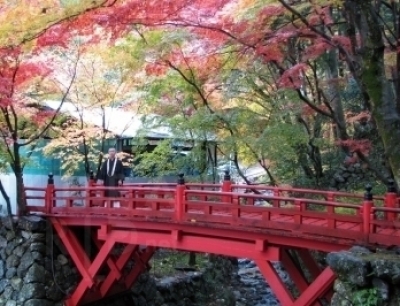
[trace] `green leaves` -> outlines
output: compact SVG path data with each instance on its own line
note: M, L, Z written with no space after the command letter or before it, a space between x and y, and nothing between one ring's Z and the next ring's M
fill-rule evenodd
M378 290L375 288L367 288L355 292L355 293L352 299L352 305L357 306L376 306L381 305L382 302L378 294Z

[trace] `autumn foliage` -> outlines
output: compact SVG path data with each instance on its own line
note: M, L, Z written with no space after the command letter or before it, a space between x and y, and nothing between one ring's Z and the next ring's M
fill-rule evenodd
M79 53L93 52L92 46L101 45L116 50L127 41L124 57L119 64L132 70L132 90L143 90L146 111L168 114L172 122L178 123L185 129L203 125L205 130L214 132L223 139L222 154L233 155L236 163L241 157L248 162L271 161L265 168L270 180L274 180L271 167L276 167L275 176L287 177L278 170L300 168L313 184L319 184L325 175L324 157L335 150L340 162L355 152L382 182L391 176L400 181L400 160L395 153L399 151L400 124L399 65L398 9L396 5L380 1L326 1L188 0L170 1L110 0L80 1L73 5L66 1L31 1L21 0L0 8L0 22L4 30L0 32L0 133L10 158L10 164L22 184L23 163L19 151L20 146L34 145L36 140L44 136L53 124L59 110L51 111L42 106L42 100L51 96L63 101L68 100L76 75L60 80L58 69L62 66L62 56L73 54L72 46L79 45ZM372 167L371 159L385 155L387 168ZM359 15L369 23L361 24L356 22ZM149 40L155 31L159 31L156 41ZM134 44L140 42L141 50L136 50Z

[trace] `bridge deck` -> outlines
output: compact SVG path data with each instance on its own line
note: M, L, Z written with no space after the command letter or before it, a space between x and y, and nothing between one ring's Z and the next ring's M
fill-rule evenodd
M104 196L105 187L91 185L87 187L56 188L51 183L45 188L25 188L29 212L49 217L59 236L68 250L82 276L81 281L71 297L67 301L67 306L74 306L95 301L102 297L129 289L146 266L157 247L165 247L188 251L213 253L230 256L253 258L283 306L323 305L319 302L322 297L329 297L335 276L329 267L321 269L310 254L309 249L327 252L344 250L354 245L389 247L400 244L400 216L399 201L395 193L389 193L384 197L376 197L372 200L369 194L365 199L360 195L336 192L262 186L237 186L225 181L223 185L207 184L191 184L185 185L155 184L130 185L116 188L121 197L109 198ZM91 263L84 249L70 228L78 226L90 227L99 252ZM272 265L271 261L281 261L301 293L297 297L292 296L280 279ZM297 252L313 277L311 284L303 278L291 258L289 250ZM115 260L110 253L116 243L125 245L128 251ZM126 277L120 272L133 255L135 266ZM109 267L109 274L98 281L100 267L106 263ZM141 246L146 246L146 251L141 251Z
M102 216L117 216L121 220L149 220L163 222L196 224L208 227L224 225L233 229L250 231L277 230L298 236L304 234L325 237L330 241L334 238L353 244L392 246L400 244L400 209L383 207L387 197L377 197L372 201L364 201L360 195L322 191L296 189L282 190L273 189L268 191L268 187L264 186L230 186L230 191L226 192L221 185L158 185L145 184L117 187L121 196L117 198L104 198L104 191L111 188L98 186L67 188L51 188L51 197L46 196L46 188L26 188L27 192L36 193L27 195L28 201L47 201L45 206L28 205L30 211L54 216L74 218Z

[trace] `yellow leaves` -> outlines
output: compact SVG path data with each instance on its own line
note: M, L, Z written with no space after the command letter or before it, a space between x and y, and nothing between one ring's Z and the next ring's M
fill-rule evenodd
M91 7L97 6L96 1L91 0L71 1L47 0L18 0L10 1L2 0L0 3L0 46L18 45L22 42L31 40L49 26L59 21L82 12Z

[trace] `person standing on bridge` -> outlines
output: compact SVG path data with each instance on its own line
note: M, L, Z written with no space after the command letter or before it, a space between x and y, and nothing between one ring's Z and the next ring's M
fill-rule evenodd
M116 152L115 148L111 148L107 151L109 155L107 160L103 163L98 177L101 182L102 180L105 187L116 187L123 184L124 177L123 170L123 166L120 160L116 158ZM106 190L105 195L107 197L118 197L120 193L116 190Z

